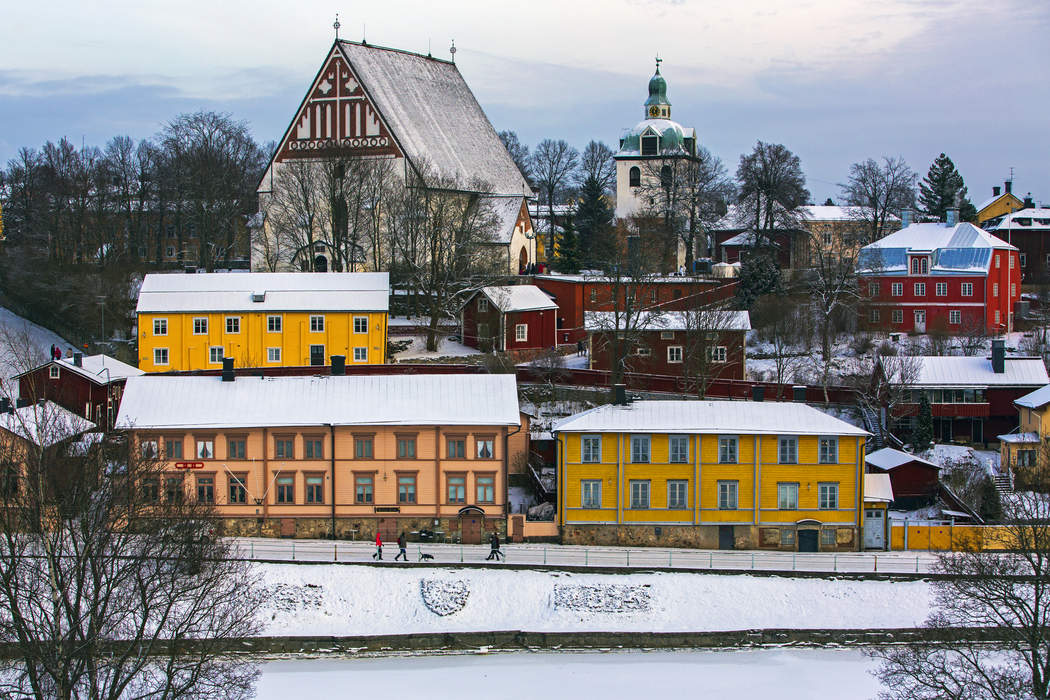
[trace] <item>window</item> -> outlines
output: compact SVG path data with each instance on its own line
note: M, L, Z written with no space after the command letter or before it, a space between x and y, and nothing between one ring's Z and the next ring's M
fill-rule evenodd
M175 257L175 248L169 245L166 249L166 257L170 258Z
M641 152L643 156L652 156L657 155L658 151L659 137L655 135L646 135L641 137Z
M957 325L961 323L961 310L949 310L949 324Z
M205 317L195 317L193 320L193 335L206 335L208 332L208 319Z
M718 509L723 510L735 510L738 506L738 481L720 481L717 483L718 503Z
M602 482L599 480L581 480L581 508L601 508L601 488Z
M667 483L667 508L680 510L688 508L688 482L684 480L669 480Z
M829 231L825 231L823 234L823 246L827 247L831 246L833 242L833 234Z
M778 461L782 464L795 464L798 462L797 437L780 437L778 443Z
M673 435L669 437L669 460L673 463L688 463L689 459L689 437L682 435Z
M364 475L354 474L355 492L355 502L359 504L371 504L374 500L374 476L370 475Z
M795 531L790 529L785 528L780 530L780 540L781 546L794 546L795 540Z
M1016 453L1016 466L1023 467L1031 467L1036 466L1036 450L1032 449L1018 449Z
M601 461L601 437L597 435L585 435L581 437L581 461L584 463L597 463Z
M242 504L246 503L246 474L238 474L236 475L231 475L228 482L229 499L229 503L234 504Z
M1011 282L1010 289L1010 293L1011 297L1016 297L1017 294L1016 289L1016 284L1012 283Z
M903 295L903 284L898 282L891 283L891 296L898 296L898 297Z
M356 459L371 459L373 456L373 437L358 437L354 439L355 447L354 453Z
M447 479L447 502L453 504L458 503L465 503L465 494L466 476L449 476Z
M823 510L833 510L838 508L838 483L821 483L819 486L819 498L818 507Z
M629 187L640 187L640 168L634 165L629 171Z
M294 439L289 437L290 438L275 438L275 459L294 459Z
M60 367L57 365L52 365L49 369L49 379L60 379Z
M278 315L267 315L267 332L278 333L282 331L282 316Z
M412 504L416 503L416 498L417 478L415 474L406 475L401 473L397 478L398 484L398 504Z
M323 448L323 438L319 437L306 437L304 440L304 459L324 459Z
M164 442L165 446L165 457L169 460L177 460L183 458L183 441L179 438L165 438Z
M281 348L277 347L268 347L267 350L267 361L272 363L276 363L281 361Z
M935 286L935 295L939 297L947 296L947 283L943 282L938 282Z
M140 444L140 451L142 459L155 459L159 456L158 445L158 441L155 439L148 439L142 441Z
M925 296L926 287L925 283L914 283L914 296Z
M891 319L892 323L898 324L903 323L903 309L893 309L891 312Z
M198 439L196 442L196 457L199 459L213 459L215 455L214 452L214 440L209 438L210 439Z
M681 363L683 354L682 350L682 346L669 346L667 349L667 359L668 363Z
M476 459L494 459L494 440L491 438L475 438L476 452Z
M279 504L291 504L295 502L294 491L294 476L279 476L276 480L276 502Z
M166 318L159 318L153 320L153 334L156 336L166 336L168 332L168 322Z
M995 257L995 265L996 269L1000 269L1001 265L1001 257L998 253Z
M169 503L181 503L184 495L183 486L183 481L180 475L175 477L168 477L164 479L165 501Z
M777 487L778 493L778 510L798 510L798 483L778 483Z
M214 364L221 364L224 356L224 349L220 346L213 346L209 348L209 363Z
M968 297L973 296L973 284L968 282L964 283L961 283L961 296Z
M880 309L874 308L870 310L869 319L871 323L876 323L880 322Z
M200 476L196 477L197 495L197 502L207 504L214 503L215 499L214 488L214 476Z
M631 480L629 485L630 491L630 509L648 509L650 503L649 492L651 483L647 480Z
M880 293L879 284L878 282L873 282L868 284L868 292L869 296L873 297L877 297Z
M141 497L144 502L149 503L157 503L159 500L159 487L158 480L154 478L143 479L141 486Z
M651 357L651 349L647 346L643 346L639 345L634 348L634 355L641 357Z
M999 287L998 283L993 283L992 288L992 296L994 297L998 297L999 293Z
M719 463L726 463L733 464L737 463L738 451L738 437L721 436L719 439Z
M673 180L672 171L670 165L665 165L661 167L660 176L660 186L666 189L671 187Z
M835 437L820 437L819 442L818 459L820 464L834 464L838 463L838 439Z
M446 459L465 459L465 439L461 438L449 438L447 442Z
M416 442L415 437L399 437L397 440L397 457L400 459L414 459L416 454Z
M528 328L527 324L515 324L515 338L516 342L523 342L527 341L528 333Z
M323 477L319 475L309 475L305 477L306 491L306 503L311 504L324 504L324 498Z
M914 257L911 260L911 274L919 274L919 259Z
M727 350L725 346L717 346L706 348L707 361L714 363L725 363L727 356Z
M311 315L309 321L310 328L310 332L324 332L324 315Z
M1011 254L1009 257L1009 267L1010 269L1014 269L1015 265L1014 257Z
M168 348L154 348L154 365L169 365L169 355Z
M368 332L368 317L364 316L355 316L353 319L353 332L356 334L363 334Z
M1019 261L1020 265L1022 268L1026 266L1026 262L1027 258L1025 253L1020 253L1019 257Z
M226 317L225 321L226 325L226 334L240 334L240 324L241 318L237 316L232 316L230 317Z
M826 546L834 546L837 544L836 539L836 529L832 528L828 528L820 530L820 544Z
M650 449L651 445L649 436L636 435L631 437L631 463L650 463Z
M487 312L489 309L489 304L487 298L480 296L478 302L478 312Z
M475 476L476 496L476 503L494 503L494 476Z
M597 289L592 287L589 292L589 296L590 302L592 302L593 303L597 301Z
M660 336L660 340L674 340L674 331L661 331Z
M650 303L655 305L658 301L658 290L654 288L654 289L650 290Z
M994 314L994 323L999 324L1001 320L1000 311L995 309Z

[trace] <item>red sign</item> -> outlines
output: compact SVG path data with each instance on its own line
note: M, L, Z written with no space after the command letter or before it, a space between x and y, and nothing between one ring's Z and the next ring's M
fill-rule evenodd
M204 462L187 462L181 461L175 463L175 469L202 469L204 466Z

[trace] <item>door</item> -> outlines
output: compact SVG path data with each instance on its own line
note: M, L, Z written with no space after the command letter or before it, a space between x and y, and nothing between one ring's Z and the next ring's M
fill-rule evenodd
M916 333L926 333L926 311L922 309L916 309L914 312L914 329Z
M460 527L461 525L461 540L463 544L481 544L482 530L482 522L480 517L474 516L466 516L461 518Z
M885 511L882 509L865 509L864 536L864 547L867 549L885 549Z
M511 518L511 540L516 543L524 542L524 516L516 515Z
M719 549L726 550L730 550L735 549L734 527L730 525L719 525Z
M819 531L814 529L808 529L806 530L799 530L797 534L798 548L799 552L818 552L818 536Z
M283 538L291 538L295 536L296 532L296 520L292 518L284 518L280 520L280 536Z
M324 366L325 352L324 345L310 345L310 366Z
M379 518L377 526L378 531L384 543L395 543L399 534L396 518Z

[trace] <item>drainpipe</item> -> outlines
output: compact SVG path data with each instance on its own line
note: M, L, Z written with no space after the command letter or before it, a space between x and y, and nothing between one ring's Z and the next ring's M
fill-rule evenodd
M435 512L434 517L440 524L441 512L441 500L440 496L442 488L440 480L441 471L440 426L434 425L435 443Z
M331 491L331 539L336 540L336 470L334 425L331 423L326 424L329 429L330 437L330 469Z
M269 483L268 468L269 461L268 456L268 428L264 427L263 432L262 482L264 485ZM262 496L262 507L263 505L262 515L264 523L268 516L268 504L269 488L264 488Z
M509 437L522 431L521 418L519 413L519 421L517 429L511 432L507 432L506 426L502 429L503 435L503 470L504 492L504 515L506 516L509 512ZM529 454L526 450L526 460Z

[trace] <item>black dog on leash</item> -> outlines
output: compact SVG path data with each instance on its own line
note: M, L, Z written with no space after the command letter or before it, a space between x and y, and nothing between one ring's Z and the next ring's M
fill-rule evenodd
M426 553L420 552L418 561L431 561L434 559L433 555Z

